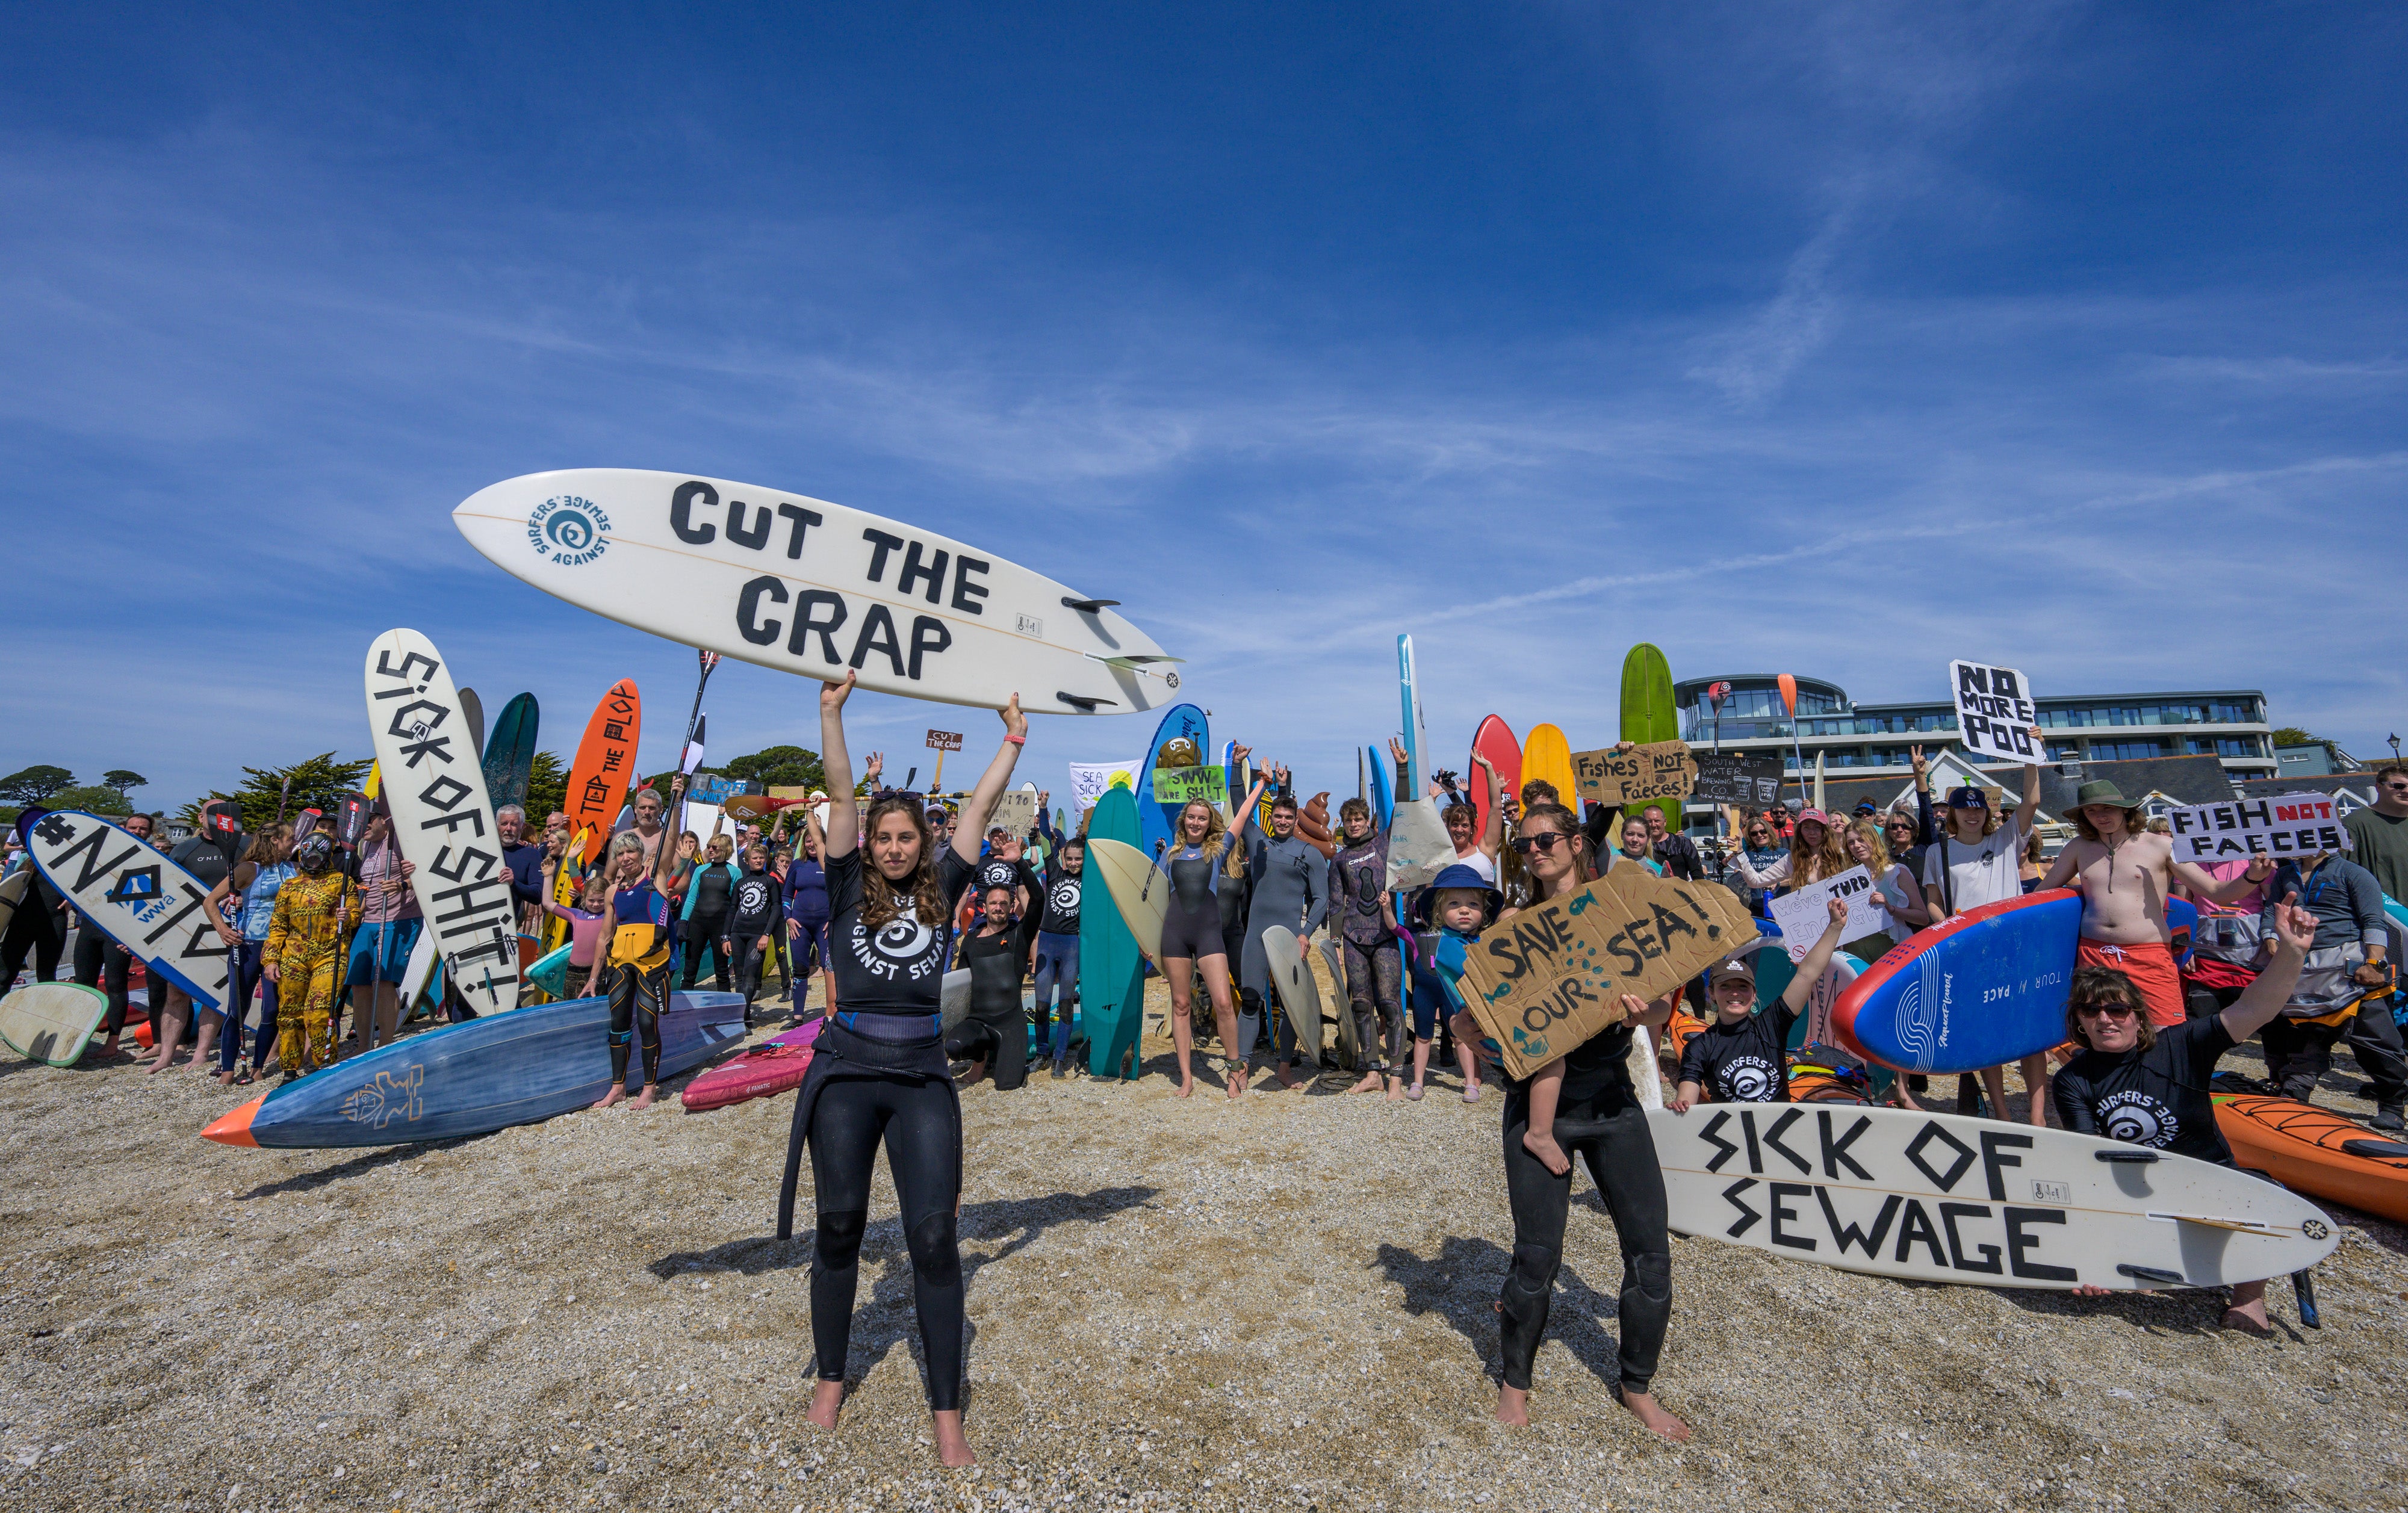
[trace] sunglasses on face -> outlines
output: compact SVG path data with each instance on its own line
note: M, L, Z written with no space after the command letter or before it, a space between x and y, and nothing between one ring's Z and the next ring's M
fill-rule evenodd
M2077 1006L2076 1013L2085 1018L2101 1016L2117 1019L2128 1019L2135 1017L2137 1011L2132 1006L2117 1004L2085 1005Z
M1558 844L1567 842L1570 837L1559 832L1544 832L1518 837L1512 843L1514 850L1519 854L1527 855L1535 849L1542 852L1551 852Z

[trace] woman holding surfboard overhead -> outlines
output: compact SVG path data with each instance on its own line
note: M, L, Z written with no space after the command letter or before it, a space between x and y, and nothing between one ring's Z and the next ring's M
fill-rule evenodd
M858 1267L877 1149L884 1143L911 1263L935 1444L941 1463L958 1467L976 1461L961 1427L965 1292L955 1227L963 1178L960 1105L943 1044L940 992L950 934L949 903L974 873L980 836L1024 745L1027 727L1016 692L1001 710L1003 742L962 809L952 845L937 847L919 796L888 793L861 816L840 715L856 678L824 684L821 697L822 751L830 798L824 852L839 1009L829 1016L797 1099L780 1201L779 1237L790 1238L800 1157L809 1145L818 1219L810 1294L818 1377L807 1416L832 1430L842 1402Z
M1237 1099L1248 1090L1245 1063L1240 1052L1239 1021L1232 992L1228 947L1223 931L1222 900L1225 893L1235 897L1242 888L1242 854L1215 808L1199 798L1184 805L1174 826L1172 843L1155 862L1162 884L1168 889L1159 963L1171 993L1170 1025L1179 1068L1178 1097L1193 1095L1193 1030L1191 1019L1194 976L1200 971L1211 1004L1227 1073L1227 1096ZM1258 779L1240 812L1249 811L1262 791Z

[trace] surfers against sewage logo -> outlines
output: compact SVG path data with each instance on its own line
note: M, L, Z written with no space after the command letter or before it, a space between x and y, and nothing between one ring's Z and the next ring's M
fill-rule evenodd
M607 547L610 522L608 513L593 502L574 494L549 498L530 514L527 526L528 539L538 556L559 566L580 566L600 558Z

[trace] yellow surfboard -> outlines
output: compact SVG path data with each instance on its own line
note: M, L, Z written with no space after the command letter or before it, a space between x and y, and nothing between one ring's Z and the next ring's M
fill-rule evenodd
M1541 723L1529 730L1523 746L1520 780L1526 789L1532 780L1544 780L1555 786L1560 803L1579 814L1579 798L1570 758L1570 750L1565 734L1553 723Z

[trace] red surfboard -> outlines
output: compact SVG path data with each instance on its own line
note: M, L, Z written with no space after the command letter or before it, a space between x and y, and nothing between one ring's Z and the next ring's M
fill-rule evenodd
M799 1088L814 1056L815 1043L826 1020L817 1019L783 1033L727 1063L698 1075L684 1089L680 1098L686 1112L701 1112Z
M1521 753L1519 742L1502 718L1493 714L1485 718L1477 728L1471 749L1473 752L1485 757L1497 772L1507 793L1517 792L1520 783ZM1475 808L1475 839L1485 835L1488 819L1488 789L1477 764L1470 764L1463 779Z
M581 864L590 866L609 839L634 777L634 759L640 735L641 708L638 687L632 679L623 678L611 686L590 718L570 769L564 804L572 834L581 827L587 832Z

